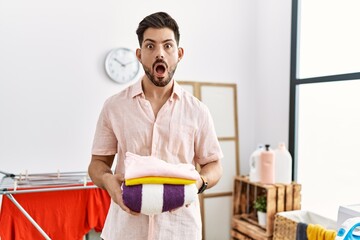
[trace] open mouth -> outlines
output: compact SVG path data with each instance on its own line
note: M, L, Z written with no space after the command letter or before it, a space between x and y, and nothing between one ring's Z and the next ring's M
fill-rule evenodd
M159 65L155 67L155 69L156 73L161 74L163 74L165 71L165 66L161 65Z
M157 75L161 75L165 74L167 66L165 62L158 62L154 64L154 71L155 71Z

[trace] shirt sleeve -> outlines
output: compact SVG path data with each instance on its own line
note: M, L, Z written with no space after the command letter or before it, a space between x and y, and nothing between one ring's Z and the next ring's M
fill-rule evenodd
M111 122L109 116L109 107L107 103L107 101L104 105L99 117L96 128L94 139L93 141L92 152L93 155L115 155L117 151L117 139L114 133Z
M223 154L217 137L212 117L208 108L204 104L203 106L200 119L202 120L197 131L195 138L195 161L201 165L203 165L223 158Z

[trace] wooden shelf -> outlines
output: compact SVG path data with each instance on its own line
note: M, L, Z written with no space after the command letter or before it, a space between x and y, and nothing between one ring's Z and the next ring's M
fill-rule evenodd
M301 200L301 185L296 183L288 184L264 184L252 182L249 181L248 177L244 176L236 176L234 180L233 212L232 225L232 230L231 234L234 239L242 240L243 239L255 239L264 240L271 239L273 233L275 214L278 212L297 210L301 208L300 204ZM266 195L267 201L267 222L265 227L259 226L257 218L256 211L253 207L254 200L261 195Z

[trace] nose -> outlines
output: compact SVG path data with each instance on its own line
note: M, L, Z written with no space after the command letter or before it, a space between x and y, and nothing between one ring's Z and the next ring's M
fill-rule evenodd
M163 55L158 55L157 54L156 59L163 59L164 58Z
M161 48L160 47L156 54L156 59L163 59L164 57L164 50Z

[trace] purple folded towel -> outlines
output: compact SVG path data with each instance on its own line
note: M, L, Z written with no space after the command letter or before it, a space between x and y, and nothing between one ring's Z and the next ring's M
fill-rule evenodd
M124 204L132 210L132 211L149 215L156 214L172 210L194 202L197 196L197 189L195 184L183 185L159 184L144 184L140 185L126 186L124 183L122 186Z

